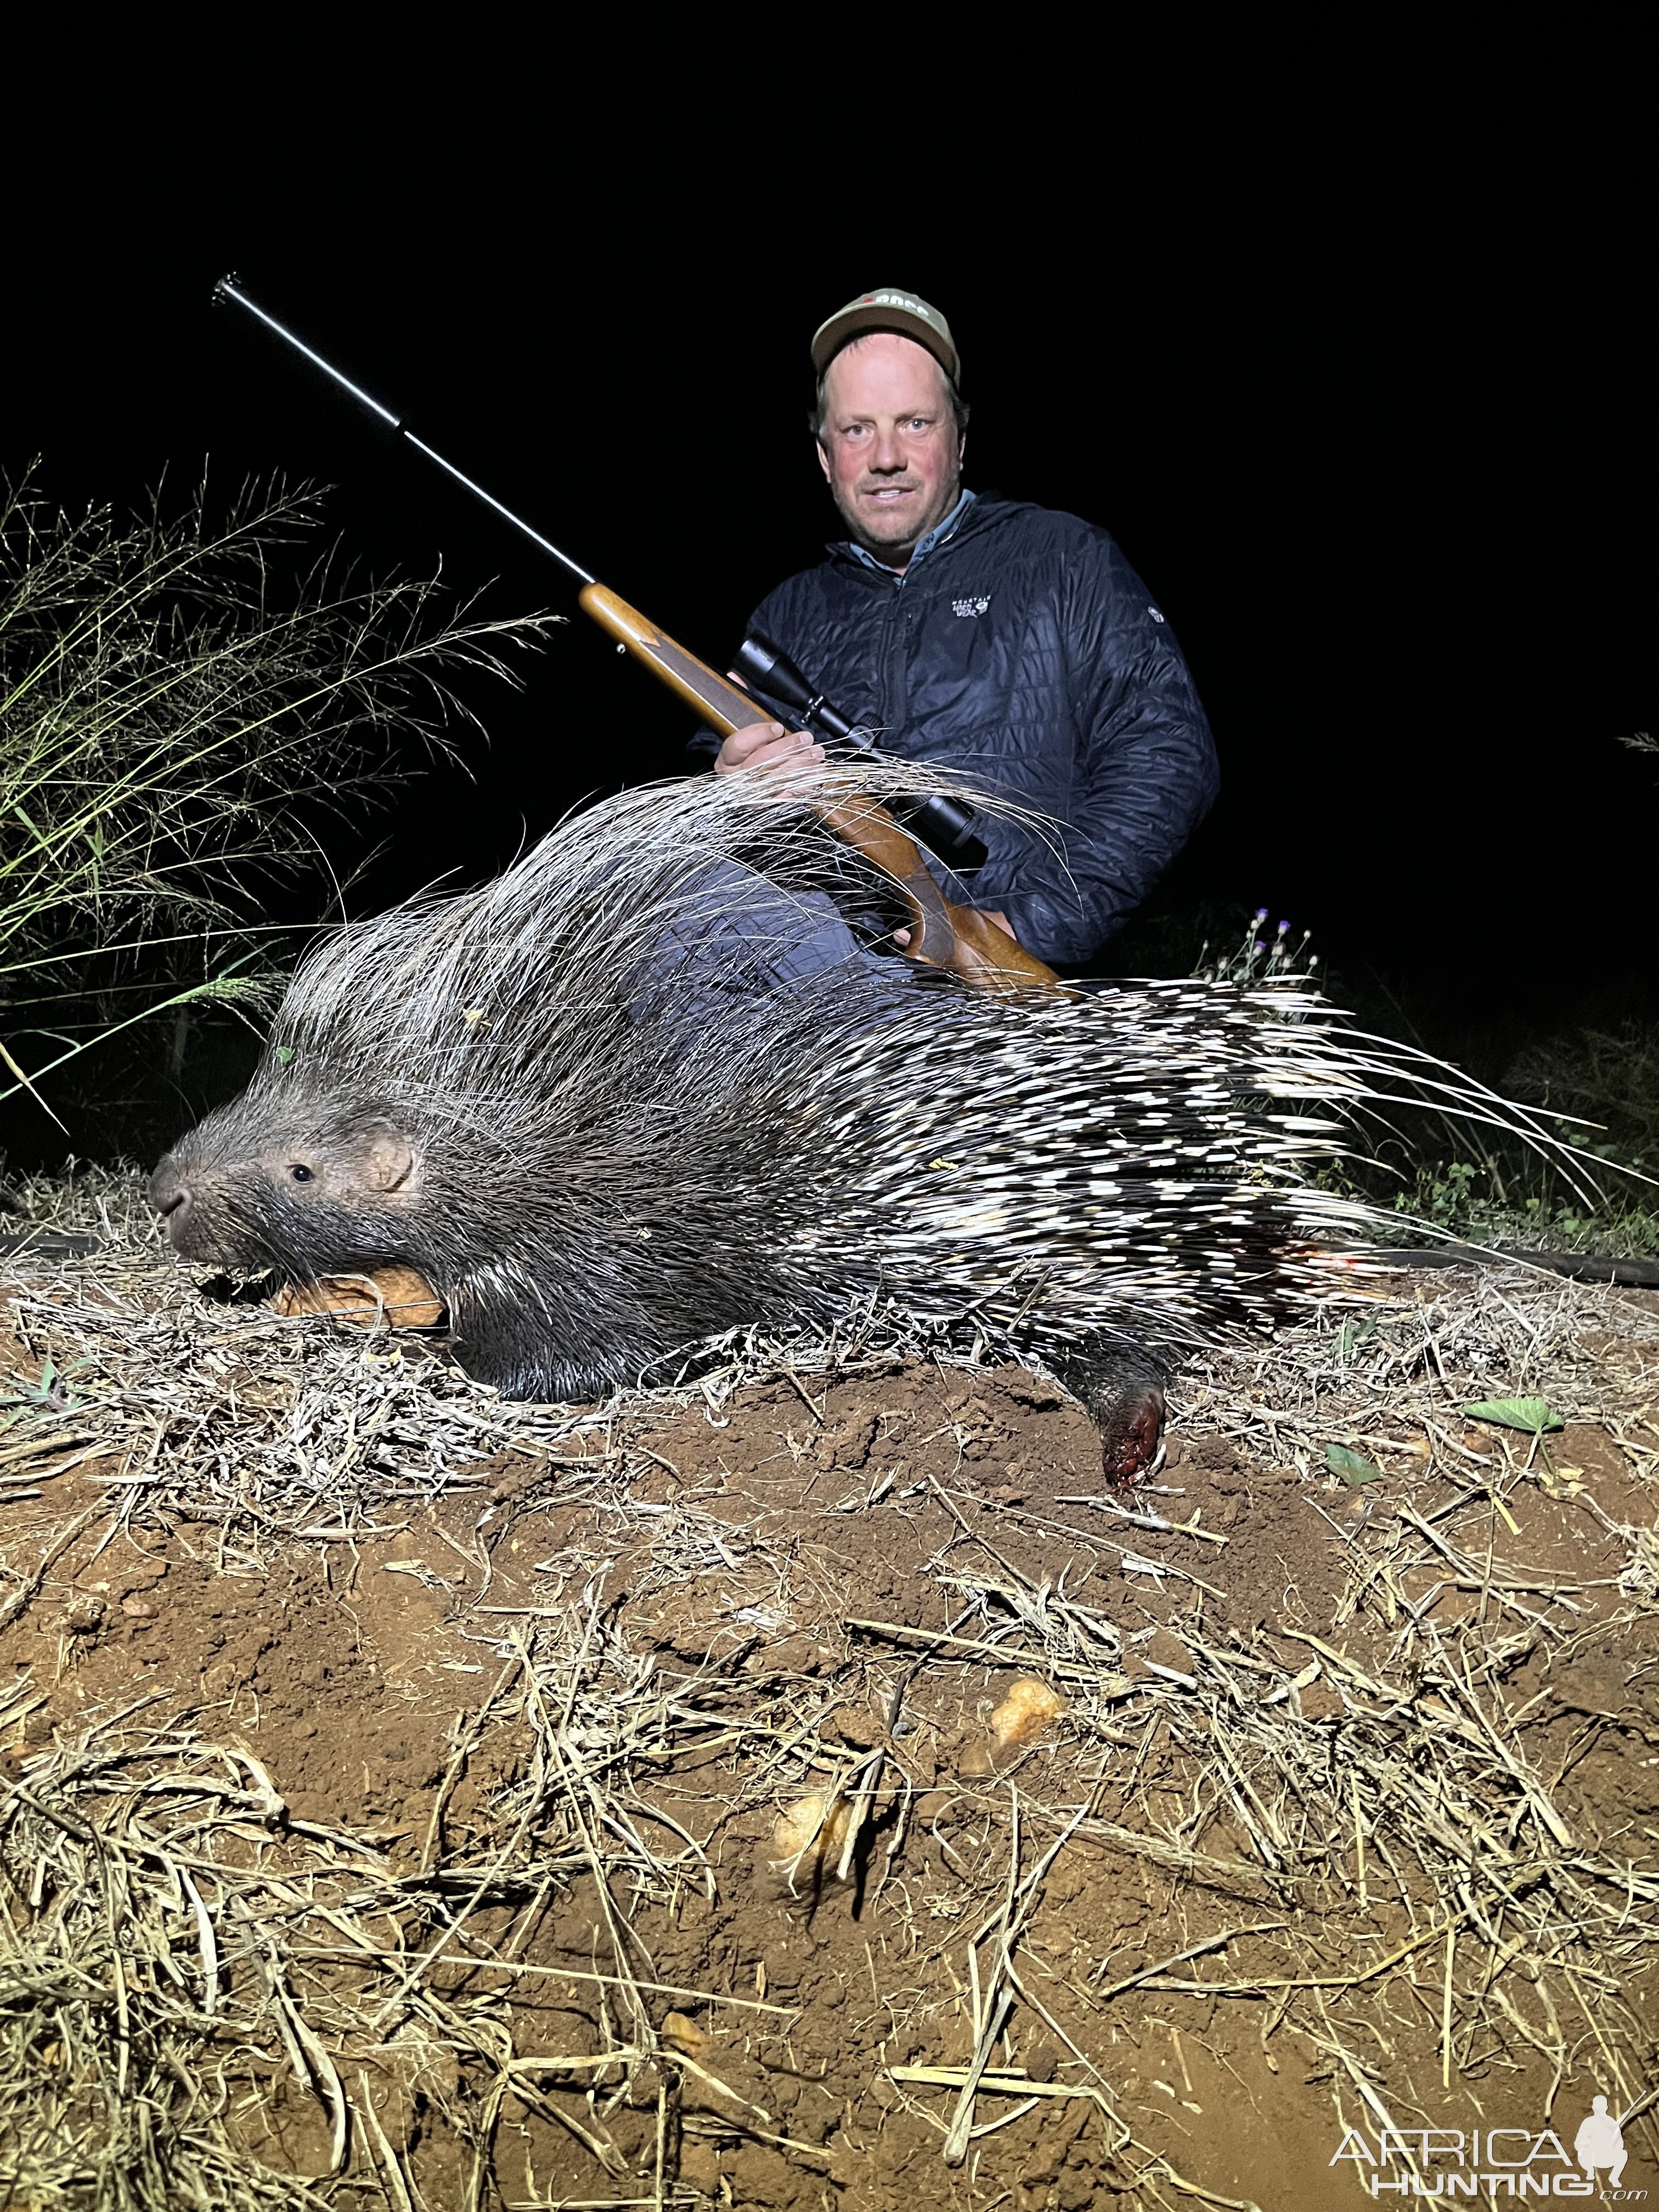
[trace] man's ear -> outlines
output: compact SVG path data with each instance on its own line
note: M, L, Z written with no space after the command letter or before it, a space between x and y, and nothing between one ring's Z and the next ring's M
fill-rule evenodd
M833 480L830 459L822 437L817 435L814 440L815 450L826 482L833 483Z
M409 1184L418 1165L418 1155L410 1137L387 1124L380 1124L370 1133L362 1155L362 1181L366 1188L388 1193L403 1189Z

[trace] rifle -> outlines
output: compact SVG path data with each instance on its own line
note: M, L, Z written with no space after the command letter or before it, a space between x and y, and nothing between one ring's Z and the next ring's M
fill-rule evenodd
M776 644L759 632L750 631L735 657L749 690L782 702L794 714L841 754L878 761L883 757L870 734L842 716ZM885 802L898 823L960 875L971 874L985 863L987 848L972 833L973 816L969 806L945 793L925 795L906 794Z
M579 580L581 610L725 736L762 718L756 699L693 655L407 428L404 422L257 304L228 274L214 286L213 299L240 307L456 482ZM854 799L806 802L823 823L894 881L910 915L908 957L954 972L970 983L988 988L1057 985L1054 973L980 911L947 900L932 878L915 840L884 805L860 796Z

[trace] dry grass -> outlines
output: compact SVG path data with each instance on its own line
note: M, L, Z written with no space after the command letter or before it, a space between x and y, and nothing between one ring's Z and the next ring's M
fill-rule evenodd
M919 1353L970 1367L983 1346L887 1309L864 1309L833 1334L737 1332L714 1340L648 1389L621 1391L600 1408L511 1403L467 1376L437 1345L416 1335L363 1334L351 1327L307 1326L236 1298L227 1283L200 1294L201 1273L181 1267L160 1235L137 1176L92 1170L69 1188L45 1182L23 1187L22 1203L60 1230L95 1232L110 1244L83 1260L30 1257L26 1245L9 1264L21 1282L9 1310L26 1345L52 1362L55 1386L29 1413L29 1438L58 1473L71 1449L118 1449L126 1468L113 1486L132 1509L217 1521L240 1542L326 1540L373 1529L380 1509L479 1487L478 1462L505 1449L542 1459L567 1496L619 1473L617 1435L680 1405L702 1404L712 1418L745 1384L787 1373L811 1376L885 1369L896 1357Z
M1526 1559L1510 1509L1528 1486L1559 1486L1547 1442L1493 1428L1473 1448L1463 1404L1524 1391L1611 1434L1638 1490L1659 1484L1653 1316L1613 1292L1510 1272L1462 1278L1193 1363L1180 1384L1182 1433L1233 1438L1259 1462L1318 1476L1333 1444L1395 1469L1434 1464L1460 1478L1445 1508L1328 1514L1348 1571L1334 1615L1304 1618L1299 1664L1205 1628L1206 1594L1228 1574L1226 1536L1194 1525L1167 1492L1092 1499L1093 1543L1186 1601L1188 1668L1131 1669L1133 1638L1098 1606L1018 1570L969 1528L948 1482L935 1487L958 1528L932 1570L949 1597L949 1631L845 1617L809 1561L770 1556L681 1489L666 1506L635 1494L655 1456L641 1431L670 1409L700 1404L714 1422L743 1384L787 1378L809 1406L822 1378L919 1352L970 1370L977 1349L867 1313L834 1341L728 1340L687 1370L599 1409L507 1405L456 1370L437 1346L212 1303L151 1239L131 1181L94 1177L58 1203L58 1221L100 1224L112 1243L86 1261L19 1259L15 1321L48 1374L0 1414L0 1482L33 1497L40 1470L105 1454L109 1517L205 1523L226 1563L363 1537L411 1502L477 1486L478 1461L509 1448L651 1553L647 1591L734 1553L775 1578L757 1626L811 1612L869 1656L886 1729L872 1750L849 1747L824 1727L835 1698L807 1676L661 1667L606 1605L605 1547L546 1560L532 1606L472 1611L488 1691L456 1723L449 1768L418 1855L396 1863L374 1838L295 1821L246 1748L131 1708L27 1760L0 1813L0 2118L26 2203L43 2208L417 2203L406 2149L415 2114L438 2112L466 2147L468 2212L493 2203L493 2139L508 2094L580 2143L599 2199L688 2203L662 2159L641 2185L607 2125L620 2106L658 2114L662 2146L683 2086L713 2063L660 2034L665 2005L696 2000L781 2035L793 2008L663 1981L633 1921L720 1881L662 1777L681 1753L724 1747L747 1806L839 1805L842 1862L866 1849L873 1904L903 1944L914 2019L931 2018L925 1967L945 1960L970 1997L971 2058L891 2069L890 2091L937 2126L945 2166L1045 2097L1090 2100L1122 2180L1151 2204L1204 2197L1121 2107L1101 2043L1080 2030L1127 1992L1197 1996L1257 2008L1262 2050L1291 2030L1320 2053L1342 2124L1432 2124L1389 2058L1393 2036L1431 2021L1445 2080L1492 2061L1540 2063L1554 2092L1589 2049L1628 2106L1652 2069L1641 1989L1659 1940L1659 1881L1651 1850L1578 1836L1524 1749L1504 1680L1518 1654L1573 1649L1591 1592ZM921 1773L907 1694L921 1659L933 1668L1012 1666L1052 1678L1069 1702L1067 1763L1027 1762L990 1783L951 1853L962 1887L950 1910L917 1906L901 1865ZM1025 1939L1056 1863L1084 1838L1171 1877L1182 1899L1168 1956L1063 1991ZM599 1996L592 2048L526 2056L509 2014L515 1989L552 1972ZM586 1968L538 1967L526 1954L549 1899L587 1879L605 1934ZM445 1813L463 1763L501 1729L528 1747L483 1822L452 1837ZM1659 1606L1652 1513L1603 1523L1623 1555L1597 1600L1628 1620ZM734 2092L709 2131L749 2135L822 2173L828 2159ZM1049 2082L1028 2075L1008 2040L1013 2016L1042 2021L1066 2054ZM1172 1748L1194 1783L1178 1814L1143 1778L1153 1746ZM267 2121L310 2148L307 2183L271 2165ZM1340 1699L1340 1727L1304 1715L1314 1684ZM1310 1516L1341 1503L1308 1481L1285 1509ZM27 1685L9 1688L0 1725L27 1713ZM1435 1607L1443 1588L1472 1600L1449 1623Z
M447 607L435 583L372 584L299 549L320 517L314 495L250 483L222 507L205 495L126 520L103 510L61 514L28 485L0 488L0 788L4 791L8 836L0 850L0 1103L24 1091L50 1113L54 1077L87 1048L168 1009L174 1012L173 1058L179 1065L195 1010L267 1001L281 981L267 900L274 878L304 875L338 890L319 832L395 779L394 746L409 735L435 747L460 710L445 680L462 667L508 674L504 654L537 641L549 617L490 623Z

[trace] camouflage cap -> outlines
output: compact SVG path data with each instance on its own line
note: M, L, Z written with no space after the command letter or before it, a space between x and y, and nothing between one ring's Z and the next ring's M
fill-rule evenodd
M849 340L869 331L883 331L901 334L922 345L939 361L953 384L960 381L960 362L948 325L940 312L913 294L890 288L866 292L830 317L817 330L811 343L813 370L821 375L836 353Z

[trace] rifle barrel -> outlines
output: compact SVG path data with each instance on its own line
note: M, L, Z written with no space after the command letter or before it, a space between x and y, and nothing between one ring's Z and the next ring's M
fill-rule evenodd
M213 299L228 301L243 308L450 477L586 585L593 584L597 580L574 560L410 430L401 420L246 295L232 276L222 276L214 287Z

